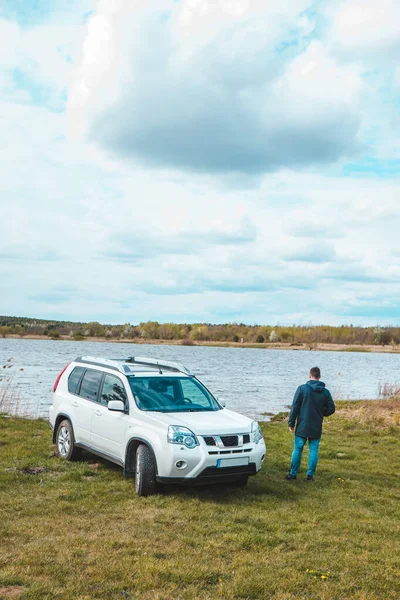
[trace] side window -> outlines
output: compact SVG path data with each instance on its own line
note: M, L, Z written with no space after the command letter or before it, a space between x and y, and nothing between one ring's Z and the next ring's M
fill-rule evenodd
M99 386L103 375L102 371L91 370L93 369L87 369L84 375L81 383L79 395L90 400L98 401Z
M123 401L126 407L127 397L125 389L122 381L117 377L113 375L106 374L104 379L100 401L101 405L107 406L110 400L118 400Z
M68 380L68 391L73 394L77 393L78 385L81 378L82 374L85 370L85 368L81 367L75 367L71 373L70 374Z

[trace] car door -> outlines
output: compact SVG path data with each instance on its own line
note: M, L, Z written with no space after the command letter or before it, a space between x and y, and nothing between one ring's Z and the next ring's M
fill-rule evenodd
M122 380L116 375L105 373L100 394L93 414L91 434L91 446L96 449L116 459L120 462L124 462L124 455L126 431L128 424L128 413L108 410L107 406L110 400L119 400L123 402L128 411L128 403L127 394Z
M77 443L82 443L90 447L91 429L91 423L95 406L98 398L103 375L102 371L91 369L86 369L82 377L71 402L73 414L73 423L75 438Z

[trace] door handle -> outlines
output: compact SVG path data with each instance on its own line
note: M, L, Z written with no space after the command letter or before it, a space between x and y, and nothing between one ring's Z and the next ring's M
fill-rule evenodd
M73 405L71 406L78 407L78 402L77 401L73 401L72 404Z
M102 416L102 412L99 410L95 410L95 415L100 416Z

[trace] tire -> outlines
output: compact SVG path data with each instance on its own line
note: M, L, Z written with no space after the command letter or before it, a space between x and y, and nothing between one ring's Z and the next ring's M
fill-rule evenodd
M65 419L59 424L56 435L56 452L59 457L65 460L74 460L78 459L81 455L81 449L75 447L74 440L74 436L72 426L69 420Z
M156 465L154 457L148 446L142 444L137 447L136 456L135 481L135 487L136 491L139 496L149 496L157 493L156 469Z
M233 484L236 487L244 487L247 485L248 481L248 475L241 475L236 478Z

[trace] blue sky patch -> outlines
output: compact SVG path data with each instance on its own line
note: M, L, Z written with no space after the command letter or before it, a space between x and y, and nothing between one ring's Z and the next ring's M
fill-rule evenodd
M343 167L343 175L346 177L358 177L391 178L400 176L400 159L381 159L373 157L369 157L354 163L349 163Z
M56 98L55 96L53 88L34 79L31 75L19 68L15 68L12 73L15 87L26 92L29 96L33 105L40 106L46 106L50 111L59 112L65 110L67 99L67 91L63 90Z
M0 10L0 14L8 19L16 20L21 26L31 26L43 22L60 6L60 2L57 0L2 0Z

